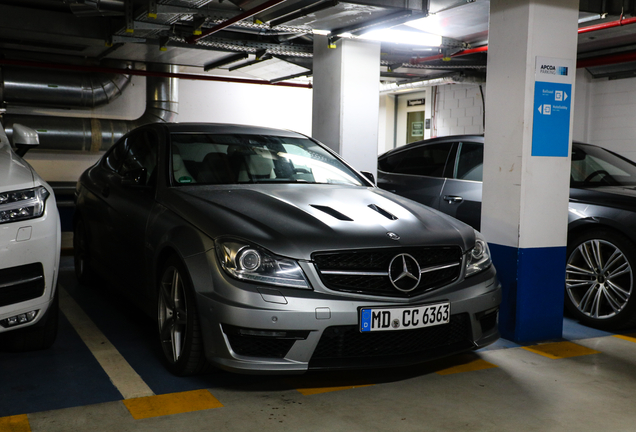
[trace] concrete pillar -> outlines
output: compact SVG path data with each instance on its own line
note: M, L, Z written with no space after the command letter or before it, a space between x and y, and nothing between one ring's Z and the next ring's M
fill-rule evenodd
M493 259L503 286L503 300L500 317L500 331L505 338L520 342L527 342L561 337L564 293L572 123L573 91L577 45L578 0L491 0L487 83L482 230L490 245Z
M377 165L378 121L379 109L380 43L347 39L342 39L337 42L336 48L329 48L327 37L314 35L313 80L312 136L342 155L355 169L372 172L376 176Z

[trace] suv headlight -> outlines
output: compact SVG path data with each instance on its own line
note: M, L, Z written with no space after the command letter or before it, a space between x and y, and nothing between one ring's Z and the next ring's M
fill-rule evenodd
M293 260L277 256L259 247L235 241L217 241L216 246L216 252L222 267L230 276L240 280L287 287L310 289L309 285L302 270L297 262Z
M476 236L475 245L471 250L467 252L466 267L466 277L474 275L490 267L492 263L488 245L481 233L475 231Z
M42 186L23 190L4 192L0 193L0 224L35 218L42 216L45 209L45 203L50 194L48 190Z

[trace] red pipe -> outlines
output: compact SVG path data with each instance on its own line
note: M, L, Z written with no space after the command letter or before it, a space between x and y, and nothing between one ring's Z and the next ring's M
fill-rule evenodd
M587 27L583 27L578 29L578 33L580 34L606 29L627 25L636 23L636 17L625 19L621 18L617 21L615 21L593 25Z
M625 53L610 55L578 60L576 67L578 68L582 68L605 65L630 62L631 61L636 61L636 52L628 52L630 53Z
M70 65L53 63L45 63L30 61L4 59L0 59L0 65L6 65L65 70L87 72L118 74L152 77L175 78L192 80L213 81L250 84L270 85L284 87L291 87L312 89L312 84L288 83L283 82L277 83L273 83L263 80L255 80L192 74L161 72L150 71L131 69L109 68L105 67L74 65Z
M620 20L578 28L578 34L582 34L606 29L618 27L632 24L636 24L636 17L625 19L621 16ZM461 56L481 52L485 52L489 49L487 45L482 47L462 51L450 56L452 57ZM410 64L417 64L430 61L443 59L443 55L440 54L428 57L412 59ZM608 59L616 57L617 58L621 56L620 54L615 56L610 56L600 57L597 59ZM591 61L596 59L588 59L577 63L577 68L582 67L589 67L587 66L578 66L582 62ZM629 59L627 60L623 60L613 61L616 63L635 60L633 59ZM629 56L629 54L624 54L624 56ZM606 65L610 63L602 63Z
M451 55L451 57L455 57L472 54L483 52L487 52L488 45L480 47L471 49L467 49ZM443 54L440 54L428 57L412 59L411 62L413 64L417 64L429 61L438 60L445 58Z
M241 20L249 18L257 14L277 5L281 3L286 0L270 0L254 8L244 12L234 17L219 24L214 27L203 32L199 35L189 37L186 41L189 43L195 43L201 39L219 31L232 25Z

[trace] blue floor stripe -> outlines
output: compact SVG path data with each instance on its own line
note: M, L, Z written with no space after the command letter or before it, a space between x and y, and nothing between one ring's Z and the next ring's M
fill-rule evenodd
M52 348L47 350L22 353L0 352L0 417L37 412L121 400L121 395L112 384L106 374L64 316L60 314L58 338Z

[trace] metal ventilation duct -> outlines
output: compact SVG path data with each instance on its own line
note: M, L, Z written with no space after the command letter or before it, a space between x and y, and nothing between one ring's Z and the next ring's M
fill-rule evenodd
M3 121L7 135L11 138L13 131L13 123L19 123L39 131L40 143L39 149L73 151L102 151L107 149L129 131L144 124L160 122L171 122L176 121L178 114L178 80L174 78L146 77L146 110L140 118L131 121L88 118L71 118L47 116L5 115ZM177 71L177 66L163 65L149 66L148 70L173 73Z
M1 70L0 94L5 103L35 106L44 106L94 108L108 103L120 96L131 80L131 75L125 75L98 73L85 73L49 70L45 72L37 68L6 67Z

